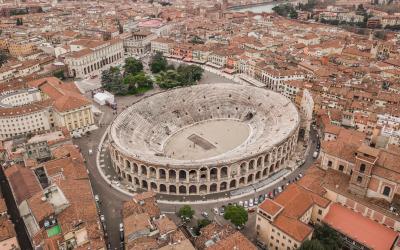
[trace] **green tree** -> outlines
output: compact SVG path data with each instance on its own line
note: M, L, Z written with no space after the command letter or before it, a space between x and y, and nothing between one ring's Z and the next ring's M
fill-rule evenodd
M1 50L0 51L0 67L7 62L9 57L7 53Z
M157 52L152 58L150 64L150 66L152 73L158 73L167 69L168 63L164 56L159 52Z
M201 80L204 70L200 67L196 65L181 65L177 68L177 72L179 76L179 81L181 84L182 85L191 85L197 81Z
M298 14L296 10L295 9L291 9L289 13L289 17L292 19L297 19L298 18Z
M120 69L117 67L109 67L111 68L102 72L101 80L101 84L104 89L118 95L124 95L128 93L128 87L130 86L123 83L123 78Z
M319 240L314 239L312 240L307 240L303 242L299 249L300 250L325 250L323 245L321 244Z
M135 76L131 74L130 74L126 76L125 76L123 80L123 83L128 86L128 93L133 94L137 92L137 88L135 80Z
M143 71L143 65L141 61L136 59L132 57L128 57L130 58L126 58L125 62L124 71L125 69L124 75L128 75L131 74L135 75L142 71Z
M179 209L178 214L181 218L186 218L191 219L193 216L195 212L189 205L185 205Z
M319 225L317 224L314 229L313 238L318 240L323 246L325 250L330 250L341 249L343 245L342 239L336 231L328 226L324 224L323 225Z
M248 212L241 206L228 205L225 210L224 217L226 220L230 220L235 226L242 226L247 222L248 218Z
M150 77L143 72L141 72L134 76L134 80L137 86L137 87L142 88L152 88L153 86L153 82Z
M162 71L158 74L157 74L155 78L155 82L162 88L166 89L167 88L172 88L181 85L179 81L179 74L174 70L169 70L165 71Z
M197 225L194 229L195 234L197 235L201 234L200 233L201 228L205 227L211 223L211 221L207 219L202 219L197 221Z
M55 71L53 74L53 76L59 78L60 80L64 80L65 79L64 70L57 70L59 71Z

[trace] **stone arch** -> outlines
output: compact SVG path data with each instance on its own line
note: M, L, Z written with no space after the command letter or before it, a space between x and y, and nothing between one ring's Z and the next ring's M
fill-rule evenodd
M195 170L190 170L189 173L189 180L193 181L197 180L197 171Z
M197 187L195 185L191 185L189 188L189 194L196 194L197 192Z
M147 170L146 166L142 165L141 166L141 175L146 175L147 177Z
M285 162L285 158L282 158L281 161L280 165L281 163L281 166L283 166Z
M245 185L245 177L241 177L239 180L239 186L241 186Z
M126 179L126 175L124 171L122 173L122 178Z
M140 182L138 178L136 177L134 177L134 184L138 186L140 185Z
M200 185L199 190L200 193L207 193L207 185L203 184L204 185Z
M169 179L171 181L176 181L176 171L172 169L168 171Z
M200 180L202 181L206 181L207 179L208 173L208 169L206 167L202 167L200 170Z
M138 172L138 165L135 163L133 163L133 173L137 174Z
M253 158L251 161L250 159L249 166L249 170L253 170L255 166L255 161Z
M269 173L272 173L274 170L274 165L276 164L272 164L269 169Z
M227 183L226 182L222 182L221 184L220 182L220 191L225 191L227 188Z
M240 174L243 175L247 172L247 170L246 163L244 162L240 164Z
M187 176L187 172L184 170L179 170L179 180L182 181L186 181Z
M148 185L146 180L142 180L142 188L147 190L148 189Z
M220 173L220 178L227 178L228 176L228 167L225 166L221 168Z
M257 161L257 168L262 168L262 157L259 157Z
M251 174L247 177L247 183L249 183L253 182L254 178L254 176L255 175Z
M165 193L167 192L166 185L164 184L160 184L159 189L160 187L160 192Z
M166 173L165 169L162 169L162 168L158 170L159 172L159 178L163 180L167 179L166 178Z
M255 176L256 181L257 180L261 178L261 171L258 171Z
M151 182L150 185L151 190L156 192L157 190L157 184L153 182Z
M187 193L186 186L181 185L180 187L179 185L179 194L186 194Z
M128 181L132 183L132 177L129 173L128 175L127 173Z
M125 159L125 167L130 170L131 170L131 164L129 160Z
M262 173L263 177L268 175L268 168L265 168L263 171L263 175Z
M154 167L151 167L149 168L150 178L156 178L156 169Z
M265 155L264 160L264 166L267 166L268 164L268 162L270 158L270 154L269 153Z
M169 193L173 193L176 194L177 193L176 186L174 185L170 185L169 188Z
M216 169L215 167L211 169L210 172L210 179L213 180L217 180L218 176L218 172L217 167Z
M232 188L236 188L236 180L231 180L230 185L231 190Z
M216 192L217 190L217 184L216 183L212 183L210 186L210 192Z

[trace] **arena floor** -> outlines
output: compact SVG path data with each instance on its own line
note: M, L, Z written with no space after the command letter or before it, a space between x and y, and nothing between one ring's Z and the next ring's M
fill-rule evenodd
M164 152L167 157L178 159L189 159L196 160L213 157L231 150L243 144L250 135L250 127L247 123L232 119L225 119L221 120L209 120L186 127L171 135L167 140L164 146Z

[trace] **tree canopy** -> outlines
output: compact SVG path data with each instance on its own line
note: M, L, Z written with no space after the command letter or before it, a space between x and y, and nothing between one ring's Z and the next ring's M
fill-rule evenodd
M176 70L172 70L161 71L156 77L156 82L160 87L165 89L170 88L181 86L188 86L194 84L201 79L204 71L201 67L194 65L180 65Z
M9 57L7 53L1 50L0 51L0 67L7 62Z
M302 245L300 246L299 250L325 250L323 245L321 244L319 240L314 239L312 240L308 240L304 241Z
M229 205L225 208L224 217L226 220L230 220L235 226L242 226L247 222L248 218L248 212L241 206L240 206Z
M179 209L178 214L181 218L187 218L191 219L193 216L195 212L189 205L185 205L183 206Z
M324 224L323 225L319 225L317 224L314 231L313 238L319 240L319 241L324 247L324 249L328 250L341 249L343 244L342 240L338 233L335 230Z
M168 66L168 62L167 61L162 54L163 53L157 52L152 58L150 64L150 68L152 73L158 73L166 70Z
M332 250L341 249L343 245L343 241L339 235L335 230L324 224L322 225L317 224L314 229L313 238L312 240L308 240L304 242L303 243L299 249L302 250Z
M297 18L298 16L297 12L293 6L294 5L288 4L281 4L273 7L272 10L276 13L281 16L288 17L292 18L293 19Z
M102 72L101 80L101 84L104 89L111 92L116 94L123 95L127 93L128 89L128 85L123 84L123 78L120 69L117 67L109 67L111 68Z
M125 59L124 74L125 76L131 74L135 75L142 71L143 71L143 65L141 61L136 59L132 57L130 57Z

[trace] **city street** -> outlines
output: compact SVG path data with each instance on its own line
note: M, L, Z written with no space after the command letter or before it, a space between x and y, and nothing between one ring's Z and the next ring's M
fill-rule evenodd
M101 139L107 128L117 115L109 106L97 106L103 113L96 118L99 129L95 130L79 139L74 139L74 143L80 147L82 153L86 160L90 178L94 193L99 195L101 201L100 208L101 212L105 217L106 223L107 239L112 249L118 249L120 246L119 231L119 224L121 221L121 211L123 202L129 200L129 196L115 189L105 181L98 171L96 164L96 154L100 153L100 165L104 165L103 169L106 176L110 175L115 177L115 173L110 164L109 153L104 151L96 152ZM312 154L314 152L316 145L312 144L304 164L299 168L294 171L284 180L279 181L270 187L264 190L243 195L239 198L233 198L228 201L209 202L205 204L200 204L192 203L191 206L196 210L195 219L203 218L200 214L204 211L208 213L211 219L215 219L220 224L228 223L222 216L216 215L212 211L214 207L218 208L229 203L235 203L257 197L262 194L267 194L277 187L286 184L288 180L292 180L301 172L302 172L311 165L313 161ZM161 91L160 89L156 88L140 96L130 96L116 97L116 101L118 106L117 113L119 113L124 109L140 99ZM178 220L174 214L179 210L182 204L171 204L160 201L159 204L161 211L169 215L173 219ZM249 213L249 220L242 232L252 240L255 236L255 212ZM213 82L217 83L226 82L233 82L221 76L207 71L205 71L201 83L208 83ZM311 141L316 141L315 131L312 130L311 137ZM89 154L90 148L95 153ZM160 197L163 201L166 197ZM121 182L122 186L125 183Z

